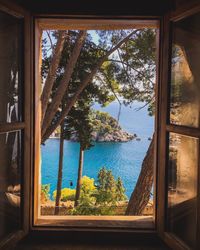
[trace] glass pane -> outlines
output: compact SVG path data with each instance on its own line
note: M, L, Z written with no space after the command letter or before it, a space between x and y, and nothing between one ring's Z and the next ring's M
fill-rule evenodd
M21 105L20 101L21 99L20 92L22 81L21 75L22 65L22 52L21 48L22 42L21 40L22 36L22 24L20 19L13 17L2 12L0 12L0 73L0 123L10 122L15 121L22 121L21 115L22 117L21 110Z
M20 200L21 194L20 196L21 190L21 131L15 132L0 134L0 147L1 151L0 156L0 212L0 240L8 234L17 230L20 229Z
M197 179L198 157L198 139L173 133L170 133L169 140L169 148L168 183L168 230L173 233L181 239L188 245L193 248L195 244L196 237L197 195Z
M172 58L171 79L170 118L170 123L175 124L188 126L195 127L199 127L199 116L200 108L199 104L200 96L200 66L199 62L200 54L200 13L199 13L178 22L173 25L173 35Z

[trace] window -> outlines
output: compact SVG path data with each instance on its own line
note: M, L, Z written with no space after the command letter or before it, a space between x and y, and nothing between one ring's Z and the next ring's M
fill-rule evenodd
M198 59L200 55L199 44L200 46L200 40L198 35L200 14L198 13L172 24L172 43L170 91L170 95L169 104L170 108L169 113L169 125L167 126L168 134L168 163L167 170L168 174L167 189L168 194L167 203L167 230L175 236L180 239L192 249L194 249L197 241L197 220L198 208L197 201L198 191L199 139L199 93L200 89L199 84L199 68Z
M1 204L0 209L0 241L9 235L22 229L22 216L21 218L22 210L22 205L21 201L22 191L22 177L23 155L23 136L24 130L22 106L23 92L22 93L23 83L22 70L23 64L22 49L22 43L23 35L22 37L23 24L21 19L12 16L3 12L0 12L0 42L2 49L0 51L0 128L0 146L1 150L0 159L0 200Z
M168 12L170 5L151 3L151 8L141 8L126 13L151 14L150 20L146 20L142 15L139 20L121 18L113 20L109 13L117 13L114 9L106 10L107 16L102 20L95 14L104 12L104 8L94 14L94 5L87 10L87 14L91 13L95 16L86 16L90 19L80 19L80 16L61 16L59 20L52 15L54 11L52 3L47 11L45 4L45 13L51 13L50 18L42 18L41 13L42 5L32 5L41 18L31 15L7 0L0 3L0 29L1 33L0 38L1 49L0 56L0 143L1 151L0 164L0 248L12 238L19 239L30 229L35 230L68 230L73 227L73 231L84 229L97 230L115 231L128 230L132 232L142 232L142 239L146 232L154 239L155 230L161 236L172 249L198 249L200 236L200 193L199 136L199 52L199 4L193 1L176 1L177 11ZM161 24L159 32L161 32L160 41L160 50L158 64L157 88L155 92L157 96L156 115L155 153L154 198L155 212L152 224L152 216L148 221L145 217L133 216L126 217L122 216L96 216L84 217L80 216L63 218L62 216L55 217L51 216L41 217L40 195L41 187L41 156L40 152L41 144L41 109L40 105L41 91L41 64L41 30L84 30L89 27L93 30L131 29L148 27L153 28L158 27L157 18L154 14L159 12ZM78 11L72 6L66 10L61 10L60 4L54 13L74 13ZM86 4L84 8L77 10L85 14ZM156 9L162 8L157 12L152 10L156 4ZM35 41L32 41L32 34L35 34ZM118 12L124 14L124 8ZM37 26L31 24L34 20ZM34 122L33 130L30 129ZM30 167L34 164L34 170ZM128 9L129 5L124 5Z
M115 221L114 226L137 227L144 227L140 221L145 220L145 228L153 227L154 205L154 196L156 190L152 188L155 167L153 142L154 124L154 119L146 116L155 115L156 63L156 49L157 21L148 21L144 22L123 20L101 20L97 21L81 20L64 20L63 23L56 19L38 19L39 26L44 32L35 37L42 42L43 59L42 64L42 115L37 119L42 121L42 154L38 152L41 161L36 161L35 178L35 225L74 225L86 225L89 219L91 225L99 225L93 221L101 221L100 226L109 226L110 221ZM145 114L146 122L140 121L144 129L138 136L136 132L131 134L122 131L118 123L120 113L128 122L134 111L135 106ZM133 211L128 200L131 196L142 166L144 179L142 183L145 187L144 198L146 206L140 204L137 192L143 188L138 185L139 189L135 194L134 202L138 201L138 211ZM119 150L113 140L109 139L113 144L101 142L105 136L101 134L94 138L94 133L99 133L106 129L106 137L113 137L110 131L117 127L119 136L114 139L122 149ZM91 128L92 138L84 149L91 149L85 152L85 169L82 165L84 150L80 150L80 155L78 156L78 143L85 145L87 135ZM53 89L46 100L47 89L46 84L52 81L49 71L58 73L52 83ZM81 83L86 86L81 90L83 94L73 102L75 87L79 85L78 92L81 88ZM60 127L56 125L63 113L69 106L71 111L65 114L65 123ZM62 100L62 105L56 103L56 99L66 91L66 87L60 87L64 78L64 84L68 85L67 91ZM114 108L110 114L105 112L100 105L112 103L115 98L115 105L108 106L106 110ZM126 43L130 36L136 44L133 52L133 45ZM104 182L112 186L109 193L107 189L100 185ZM59 149L64 155L64 159L58 163ZM79 198L76 197L79 179L81 181ZM108 154L108 162L112 161L113 166L109 167L104 154ZM132 113L128 112L127 106L133 104ZM48 116L53 114L52 109L57 111L48 122ZM54 57L55 53L62 59L56 61ZM134 126L130 120L129 129L134 130ZM41 134L39 124L37 123L37 133ZM139 50L136 46L143 46L143 53ZM58 139L62 135L64 140L60 144ZM130 53L142 58L131 58ZM96 83L86 88L92 80ZM131 161L126 169L125 161ZM131 164L136 165L135 169L130 169ZM93 160L93 169L88 162ZM79 161L79 173L77 173L78 157ZM65 165L61 168L59 167L63 160ZM63 55L60 49L63 42ZM40 143L37 139L37 151ZM117 162L121 153L121 162ZM37 76L40 71L40 66L37 70ZM134 99L142 103L134 103ZM111 115L115 112L115 120ZM122 139L130 143L122 143ZM128 144L131 149L127 152ZM61 191L58 196L56 190ZM82 125L84 130L79 131ZM141 154L139 147L143 148ZM123 114L125 109L128 114ZM40 48L37 52L40 56ZM98 65L97 69L92 65ZM135 225L132 221L138 221ZM148 148L147 156L144 157ZM102 154L98 153L101 148ZM51 139L46 141L50 135ZM126 212L129 217L124 216ZM128 187L128 192L124 190Z

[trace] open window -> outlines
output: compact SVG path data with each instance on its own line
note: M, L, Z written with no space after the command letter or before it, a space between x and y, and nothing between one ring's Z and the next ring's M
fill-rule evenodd
M165 167L164 173L166 180L163 190L165 197L163 211L165 222L162 230L165 232L163 238L170 244L173 249L198 249L199 231L198 227L199 215L199 138L200 134L199 125L199 97L200 89L199 66L198 59L200 55L199 44L200 46L199 27L200 14L198 8L194 8L190 13L183 11L173 14L168 25L168 34L170 34L168 46L169 64L168 72L165 73L166 80L163 86L165 94L163 92L164 100L162 105L167 107L164 114L162 115L163 123L161 131L162 137L161 143L162 155Z
M0 248L8 247L7 243L12 244L20 239L27 233L29 225L29 202L24 203L25 199L29 200L29 190L23 188L27 185L31 186L29 182L30 170L30 103L24 105L30 97L30 65L28 55L30 47L28 47L30 39L29 34L29 28L28 13L14 6L9 6L5 5L0 5L0 42L1 46L0 55L0 139L0 146L1 150L0 157L0 242ZM24 49L28 50L25 57L24 54ZM25 39L25 33L27 37Z
M36 23L36 81L38 110L42 107L36 119L36 128L38 137L35 142L37 154L35 165L34 208L34 226L63 226L98 227L154 228L156 191L155 187L156 165L155 153L156 143L156 103L157 99L156 64L158 53L158 32L159 24L157 20L133 20L119 19L113 20L59 19L37 18ZM41 152L40 146L42 141Z
M130 17L92 16L88 19L84 16L61 16L53 17L51 12L48 17L32 15L9 1L0 0L0 48L0 146L1 150L0 163L0 248L21 239L29 230L43 232L68 230L73 231L79 230L94 231L130 232L132 238L132 233L141 232L142 236L147 233L149 238L157 232L162 239L173 249L198 249L200 236L200 178L199 147L200 134L199 111L200 79L199 75L200 39L199 27L200 21L199 4L180 6L181 1L176 1L178 8L177 12L162 13L160 19L141 16L137 19ZM41 134L41 123L42 113L41 100L42 86L41 82L46 80L50 59L49 53L54 49L60 31L70 31L74 38L74 43L79 32L90 29L90 35L94 47L98 45L94 40L94 33L103 35L102 31L122 31L122 35L137 29L143 30L148 28L156 31L157 39L152 48L159 51L157 55L157 76L154 80L158 83L153 91L156 97L155 114L156 114L155 125L154 149L151 156L154 161L153 190L147 190L153 193L153 215L131 216L103 214L78 215L53 215L51 206L48 215L44 213L48 209L41 205L41 196L46 199L45 194L48 198L48 186L40 184L48 184L48 166L44 171L45 154L41 155L41 147L43 151L46 146L53 146L53 140L41 146L42 139ZM69 177L63 187L67 189L65 196L74 198L74 191L76 184L76 179ZM89 171L88 177L95 195L99 185ZM108 63L103 66L111 74L112 86L117 87L112 69ZM87 60L84 60L81 74L91 73L90 68L86 69ZM125 72L121 75L121 79L127 79L134 71ZM147 147L152 141L152 136L148 135L145 139ZM120 171L113 175L115 182L119 176L123 179L123 175ZM57 187L55 183L50 191L51 198ZM52 158L48 155L46 162L52 165ZM107 126L106 130L113 129L116 121L112 125ZM123 187L127 185L126 178L121 186L124 195ZM137 73L140 77L143 70L138 68ZM144 49L148 52L148 45L143 43ZM127 151L123 152L123 159L127 158ZM113 42L119 42L118 37L114 37ZM140 141L135 139L134 143L141 143L144 139ZM64 205L60 210L65 210L65 201L62 201ZM63 73L62 69L57 68L59 74ZM54 131L50 131L50 135L56 136ZM119 61L120 57L118 53L115 59ZM70 144L63 142L63 148ZM42 41L43 43L43 60L42 64ZM106 52L102 50L98 52L102 55ZM121 54L125 59L129 54ZM129 87L126 98L131 93ZM112 44L105 42L105 47ZM54 173L56 181L58 172ZM48 102L48 106L51 102L52 95ZM42 182L44 175L47 181ZM122 64L118 71L122 71ZM124 143L122 148L129 144ZM73 37L68 35L68 40ZM32 17L35 25L32 25ZM109 89L107 84L105 91ZM107 98L111 92L108 91ZM59 129L56 133L60 134Z

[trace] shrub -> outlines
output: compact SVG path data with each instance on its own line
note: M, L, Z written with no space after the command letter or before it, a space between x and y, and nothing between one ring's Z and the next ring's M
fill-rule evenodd
M122 181L120 177L116 180L113 175L111 170L108 170L104 167L99 170L98 176L98 185L96 188L94 184L94 179L88 178L90 177L85 176L82 178L81 197L80 195L79 205L73 210L73 214L86 215L115 215L118 206L117 202L126 200L127 198L125 194L125 189Z
M125 189L123 185L123 184L122 180L119 176L116 182L115 194L117 202L118 201L123 201L128 199L126 195L125 194Z
M98 185L97 189L98 191L96 195L96 201L98 204L109 203L115 203L116 201L115 196L116 198L116 191L115 193L116 187L116 182L113 175L111 170L107 170L104 166L103 168L101 168L98 174Z
M41 202L47 202L45 201L49 200L50 196L49 191L50 193L50 184L45 184L41 186Z
M70 214L77 215L115 215L117 211L119 201L123 201L127 199L125 193L125 189L122 181L120 177L116 180L113 175L111 170L108 170L104 167L99 170L98 176L98 183L97 188L94 183L94 179L87 176L83 176L81 180L81 192L78 206L70 211ZM61 201L65 202L69 200L74 201L75 199L76 189L64 188L61 191ZM53 193L54 200L56 196L56 189Z
M87 176L83 176L81 180L81 194L82 196L87 194L91 194L95 192L96 188L94 184L94 179Z
M74 201L75 199L75 195L76 191L75 189L65 188L61 190L61 201L62 201L64 202L69 200ZM53 197L55 200L56 196L57 190L56 192L56 189L53 193Z

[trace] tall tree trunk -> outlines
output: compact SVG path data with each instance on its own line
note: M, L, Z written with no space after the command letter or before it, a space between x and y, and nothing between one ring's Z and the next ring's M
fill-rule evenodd
M73 72L77 61L86 38L87 32L86 30L79 32L78 36L71 54L66 66L65 69L62 79L59 85L53 98L53 100L47 109L43 120L42 127L42 136L43 136L46 130L51 123L51 122L54 117L65 94L67 89L68 89L69 82L71 78Z
M83 167L83 161L84 151L81 146L80 144L79 158L79 162L78 175L77 182L76 191L75 202L74 206L76 207L78 204L78 202L80 198L81 186L81 182Z
M42 121L45 115L49 100L53 85L56 78L56 72L59 65L64 44L67 32L65 31L59 31L59 33L57 43L55 48L53 52L53 56L51 62L48 74L46 79L41 97L42 109Z
M153 135L153 137L145 157L143 161L141 171L135 187L128 204L126 212L126 215L141 215L144 209L148 203L150 198L153 181L154 151L154 141L155 139Z
M59 156L59 166L58 170L57 187L56 198L55 205L55 209L54 214L57 215L59 214L59 210L61 194L62 182L63 166L63 158L64 144L64 140L63 133L64 125L62 122L61 127L60 141Z

